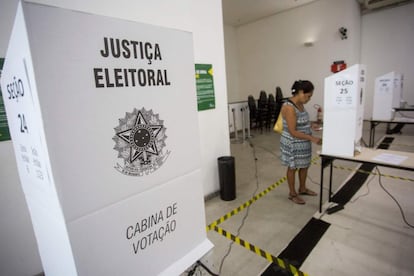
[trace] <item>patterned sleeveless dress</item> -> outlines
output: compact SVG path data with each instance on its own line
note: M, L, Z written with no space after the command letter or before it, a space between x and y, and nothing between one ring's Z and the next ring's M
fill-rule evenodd
M281 135L280 141L281 157L282 165L287 166L293 169L302 168L306 168L310 166L311 157L312 153L311 142L307 140L304 140L293 137L289 132L286 120L283 117L283 131ZM296 116L296 130L310 135L312 134L311 129L309 115L306 110L302 111L298 109L290 102L284 103L290 105L295 108Z

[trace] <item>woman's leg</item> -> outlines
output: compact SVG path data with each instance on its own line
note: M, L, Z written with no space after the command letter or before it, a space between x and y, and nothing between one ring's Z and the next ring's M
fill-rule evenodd
M296 191L295 186L295 177L296 169L287 168L287 179L289 187L289 199L298 204L305 204L305 201L300 197Z
M299 170L299 188L298 193L307 195L316 196L317 194L317 193L311 190L306 187L306 181L308 172L308 168L302 168L300 169Z
M287 178L289 189L289 194L290 196L294 196L298 194L297 193L295 187L295 174L296 170L288 167L287 170Z
M308 168L300 168L299 171L299 193L301 192L305 192L307 188L306 187L306 182L308 170Z

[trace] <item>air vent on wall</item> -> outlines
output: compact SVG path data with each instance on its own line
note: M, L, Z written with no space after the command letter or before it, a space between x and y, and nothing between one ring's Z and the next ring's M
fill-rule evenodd
M407 2L407 0L365 0L364 3L365 8L369 9L370 10L376 9L399 4L401 2Z

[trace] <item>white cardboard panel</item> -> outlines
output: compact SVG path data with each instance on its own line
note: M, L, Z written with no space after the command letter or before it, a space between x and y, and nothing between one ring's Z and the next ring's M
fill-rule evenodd
M138 267L145 267L144 274L155 274L167 272L179 273L213 246L206 238L204 209L200 177L200 152L191 33L25 2L19 6L3 70L1 84L21 181L31 216L45 273L52 275L136 275ZM173 233L138 256L131 253L132 239L125 239L125 230L139 219L157 212L166 212L177 204L176 229ZM114 40L110 56L106 56L106 44ZM121 47L117 58L117 42ZM159 223L166 223L163 218Z
M381 76L380 76L375 79L375 90L373 102L373 109L372 120L392 120L394 116L393 108L400 107L402 96L403 77L401 74L394 72L390 72Z
M64 219L57 196L48 159L47 150L45 143L43 128L37 96L31 55L23 10L19 4L3 69L1 83L11 136L16 157L20 179L31 217L40 255L44 270L53 275L76 275L76 270ZM55 259L60 261L51 261Z
M76 262L82 275L158 275L167 267L173 269L179 259L177 256L185 256L187 252L206 241L204 213L197 212L203 209L203 199L201 195L200 185L195 185L200 176L199 170L187 175L180 177L141 194L132 197L69 223L68 229L73 241L72 245ZM124 262L132 265L126 266L120 266ZM99 236L99 239L91 239L95 236ZM157 198L156 204L152 201Z
M326 78L325 77L324 98L324 125L322 151L323 154L328 154L349 156L353 156L357 146L362 136L363 111L365 94L365 66L357 64Z
M373 112L372 119L377 120L392 120L392 109L394 89L395 88L394 84L395 72L391 72L386 74L375 79L375 89L373 107Z
M194 79L194 68L191 33L171 30L154 26L125 21L55 8L44 9L42 5L32 6L27 18L37 80L47 141L52 165L67 170L54 170L57 188L63 205L77 202L75 206L64 206L65 214L69 219L79 217L82 213L95 210L133 193L144 191L171 178L190 172L200 166L200 155ZM127 117L126 112L132 113L134 108L152 110L163 122L165 130L165 155L168 160L159 169L145 177L120 176L118 171L110 168L123 163L114 149L115 143L112 139L115 134L114 128L120 125L119 120ZM96 88L93 68L113 68L130 69L141 68L167 70L169 86L161 86ZM156 42L159 46L162 60L154 60L149 65L147 59L102 57L100 52L104 47L104 37L151 43L154 48ZM90 200L90 193L94 194L94 200ZM52 25L48 22L59 22Z

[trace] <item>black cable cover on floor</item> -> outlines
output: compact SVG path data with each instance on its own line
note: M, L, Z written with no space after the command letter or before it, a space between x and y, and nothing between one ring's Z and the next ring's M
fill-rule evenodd
M391 143L393 142L394 138L395 137L385 137L381 143L377 148L380 149L388 149Z
M296 236L289 244L281 253L278 257L279 258L284 260L288 263L294 266L298 269L302 264L318 242L330 225L329 223L323 221L318 219L312 218ZM291 275L291 273L284 270L275 264L271 264L263 273L262 276L274 276Z
M331 201L339 204L344 205L354 196L365 182L369 175L368 173L358 172L356 172L347 182L331 199ZM359 169L367 172L371 172L375 167L375 165L371 164L363 164Z
M339 204L344 205L349 202L352 198L365 182L369 175L368 173L356 172L347 182L331 199L331 201ZM388 149L390 145L394 139L393 137L385 137L377 148L380 149ZM362 164L359 170L367 172L371 172L376 166L372 164Z

